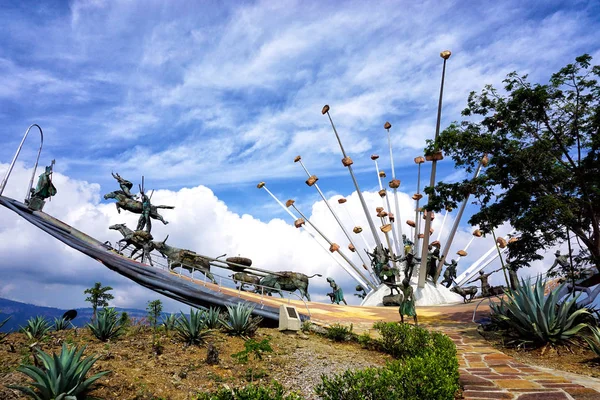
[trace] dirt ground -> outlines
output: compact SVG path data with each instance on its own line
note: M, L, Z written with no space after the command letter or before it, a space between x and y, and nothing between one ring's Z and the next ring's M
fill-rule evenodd
M321 374L331 374L351 368L358 369L370 366L382 366L389 358L385 354L365 349L353 342L336 343L316 334L284 334L275 329L260 328L254 339L259 342L265 338L269 338L273 352L264 354L263 360L255 360L251 357L245 365L230 356L244 349L244 339L237 337L231 337L219 332L209 339L219 351L220 364L212 366L206 363L207 347L186 346L172 335L160 334L160 341L164 348L161 355L153 355L151 330L146 328L132 330L115 341L103 343L94 338L86 328L52 333L36 346L48 353L60 351L62 343L87 345L85 355L102 355L90 374L105 370L112 370L110 374L100 379L91 395L106 399L192 399L195 393L217 389L226 385L230 387L242 386L250 381L267 383L274 379L291 391L299 391L308 399L316 399L313 388L319 383ZM15 370L22 361L32 362L31 351L23 333L12 333L0 345L0 400L25 399L19 392L4 387L9 384L25 384L30 379Z

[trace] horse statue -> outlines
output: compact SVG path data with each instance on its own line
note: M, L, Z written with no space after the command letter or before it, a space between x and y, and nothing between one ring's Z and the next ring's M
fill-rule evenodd
M143 208L142 202L131 198L124 192L121 190L117 190L104 195L104 200L111 199L117 199L116 207L118 212L122 209L138 214L142 214ZM168 224L168 221L164 220L162 216L158 213L158 209L174 209L174 206L158 205L159 206L151 205L150 218L160 220L164 225Z
M141 257L144 260L149 260L150 265L154 266L149 255L154 248L153 239L152 235L145 231L134 231L130 229L124 224L116 224L110 226L109 229L118 231L123 235L123 239L119 240L117 243L119 246L118 252L121 253L126 248L131 245L135 248L134 249L129 257L135 260ZM135 258L132 257L140 250L142 250L142 254Z

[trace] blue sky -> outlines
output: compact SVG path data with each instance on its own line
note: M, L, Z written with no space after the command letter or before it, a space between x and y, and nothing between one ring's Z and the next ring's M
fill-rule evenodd
M390 172L384 121L390 121L397 175L402 181L401 190L410 195L416 188L416 168L411 159L421 154L426 140L434 135L441 66L440 50L451 49L454 55L448 60L442 127L459 118L469 92L489 83L499 86L507 73L515 70L541 82L578 55L588 52L598 63L600 48L596 33L600 25L600 6L595 1L517 1L489 2L429 1L331 2L97 1L11 1L0 4L0 168L9 162L24 130L33 122L41 125L46 135L42 163L57 159L56 170L79 192L90 189L95 196L81 195L81 204L114 213L99 195L117 188L109 173L115 171L137 183L144 174L148 186L181 196L184 188L208 187L230 214L247 215L265 224L286 216L255 183L264 180L280 199L295 198L302 209L310 214L318 209L317 194L304 185L305 173L292 159L301 154L309 170L320 177L321 188L329 195L350 195L353 190L349 176L340 163L341 153L326 117L319 111L327 103L364 190L378 190L371 154L379 153L381 168ZM446 159L439 164L438 177L447 181L465 176ZM22 155L23 168L31 168L35 146L27 146ZM0 225L5 234L15 227L5 222ZM0 294L17 297L18 292L0 289ZM429 166L425 163L422 187L428 179ZM7 256L0 261L0 267L11 268ZM50 288L39 299L51 298ZM15 286L20 278L6 278Z

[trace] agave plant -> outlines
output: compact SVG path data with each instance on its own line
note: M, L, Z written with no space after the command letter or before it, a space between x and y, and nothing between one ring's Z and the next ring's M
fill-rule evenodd
M545 283L542 278L538 277L533 285L523 280L517 289L508 292L505 299L501 299L500 303L490 305L492 312L492 322L502 331L514 337L515 341L519 343L549 344L568 343L578 335L579 331L589 325L583 321L591 316L590 312L584 308L578 309L576 304L577 298L571 298L559 303L559 295L562 285L552 291L544 297Z
M588 336L584 336L584 338L593 352L599 357L600 357L600 330L598 327L594 326L590 326L591 333L592 334Z
M212 329L217 329L221 328L224 322L222 318L220 313L220 309L216 307L210 307L210 309L204 312L204 318L207 328Z
M20 329L29 339L41 340L46 336L50 329L50 325L48 321L45 317L41 316L36 316L28 320L26 325Z
M91 356L81 360L85 346L80 349L76 346L69 348L63 344L60 354L50 355L36 348L37 356L42 363L44 368L42 369L32 365L20 365L17 370L32 378L32 387L22 386L7 386L20 391L29 397L38 400L49 400L53 399L74 400L78 398L83 398L94 382L101 377L109 373L111 371L102 371L86 379L86 375L98 358Z
M4 333L0 332L0 343L5 339L8 334L9 333ZM4 320L5 321L0 322L0 328L1 328L10 320L11 316L10 316Z
M212 331L207 329L203 316L203 312L190 309L190 316L189 320L181 311L181 316L176 321L175 329L179 338L183 340L188 345L200 345L205 344L206 340L212 333Z
M64 318L56 318L55 316L54 320L54 324L53 328L55 331L59 331L68 329L69 327L69 321Z
M222 325L229 334L237 336L251 336L254 334L263 318L259 317L252 318L251 315L254 309L254 307L245 303L238 303L234 306L227 306L228 314L227 318Z
M117 337L122 333L122 326L117 316L117 313L114 308L105 308L98 312L96 319L87 325L97 339L104 342Z
M178 317L174 314L170 314L162 319L162 325L164 328L166 333L168 334L168 332L174 330L175 328Z

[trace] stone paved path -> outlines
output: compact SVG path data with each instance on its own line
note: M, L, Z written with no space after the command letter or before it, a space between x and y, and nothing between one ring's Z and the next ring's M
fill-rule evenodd
M472 322L474 310L478 303L443 306L417 307L420 325L443 332L455 342L458 351L461 384L464 388L464 400L502 399L529 400L535 399L550 400L600 400L600 380L588 377L523 364L487 344L477 331L478 324ZM352 324L355 333L372 332L372 324L377 321L399 321L397 308L347 306L310 302L309 306L312 322L323 325L338 323L346 325ZM303 302L293 301L272 297L265 297L259 300L257 295L243 293L239 296L258 303L267 303L271 305L288 304L295 305L300 313L306 313L306 307ZM476 320L490 315L486 302L482 302L477 309Z

